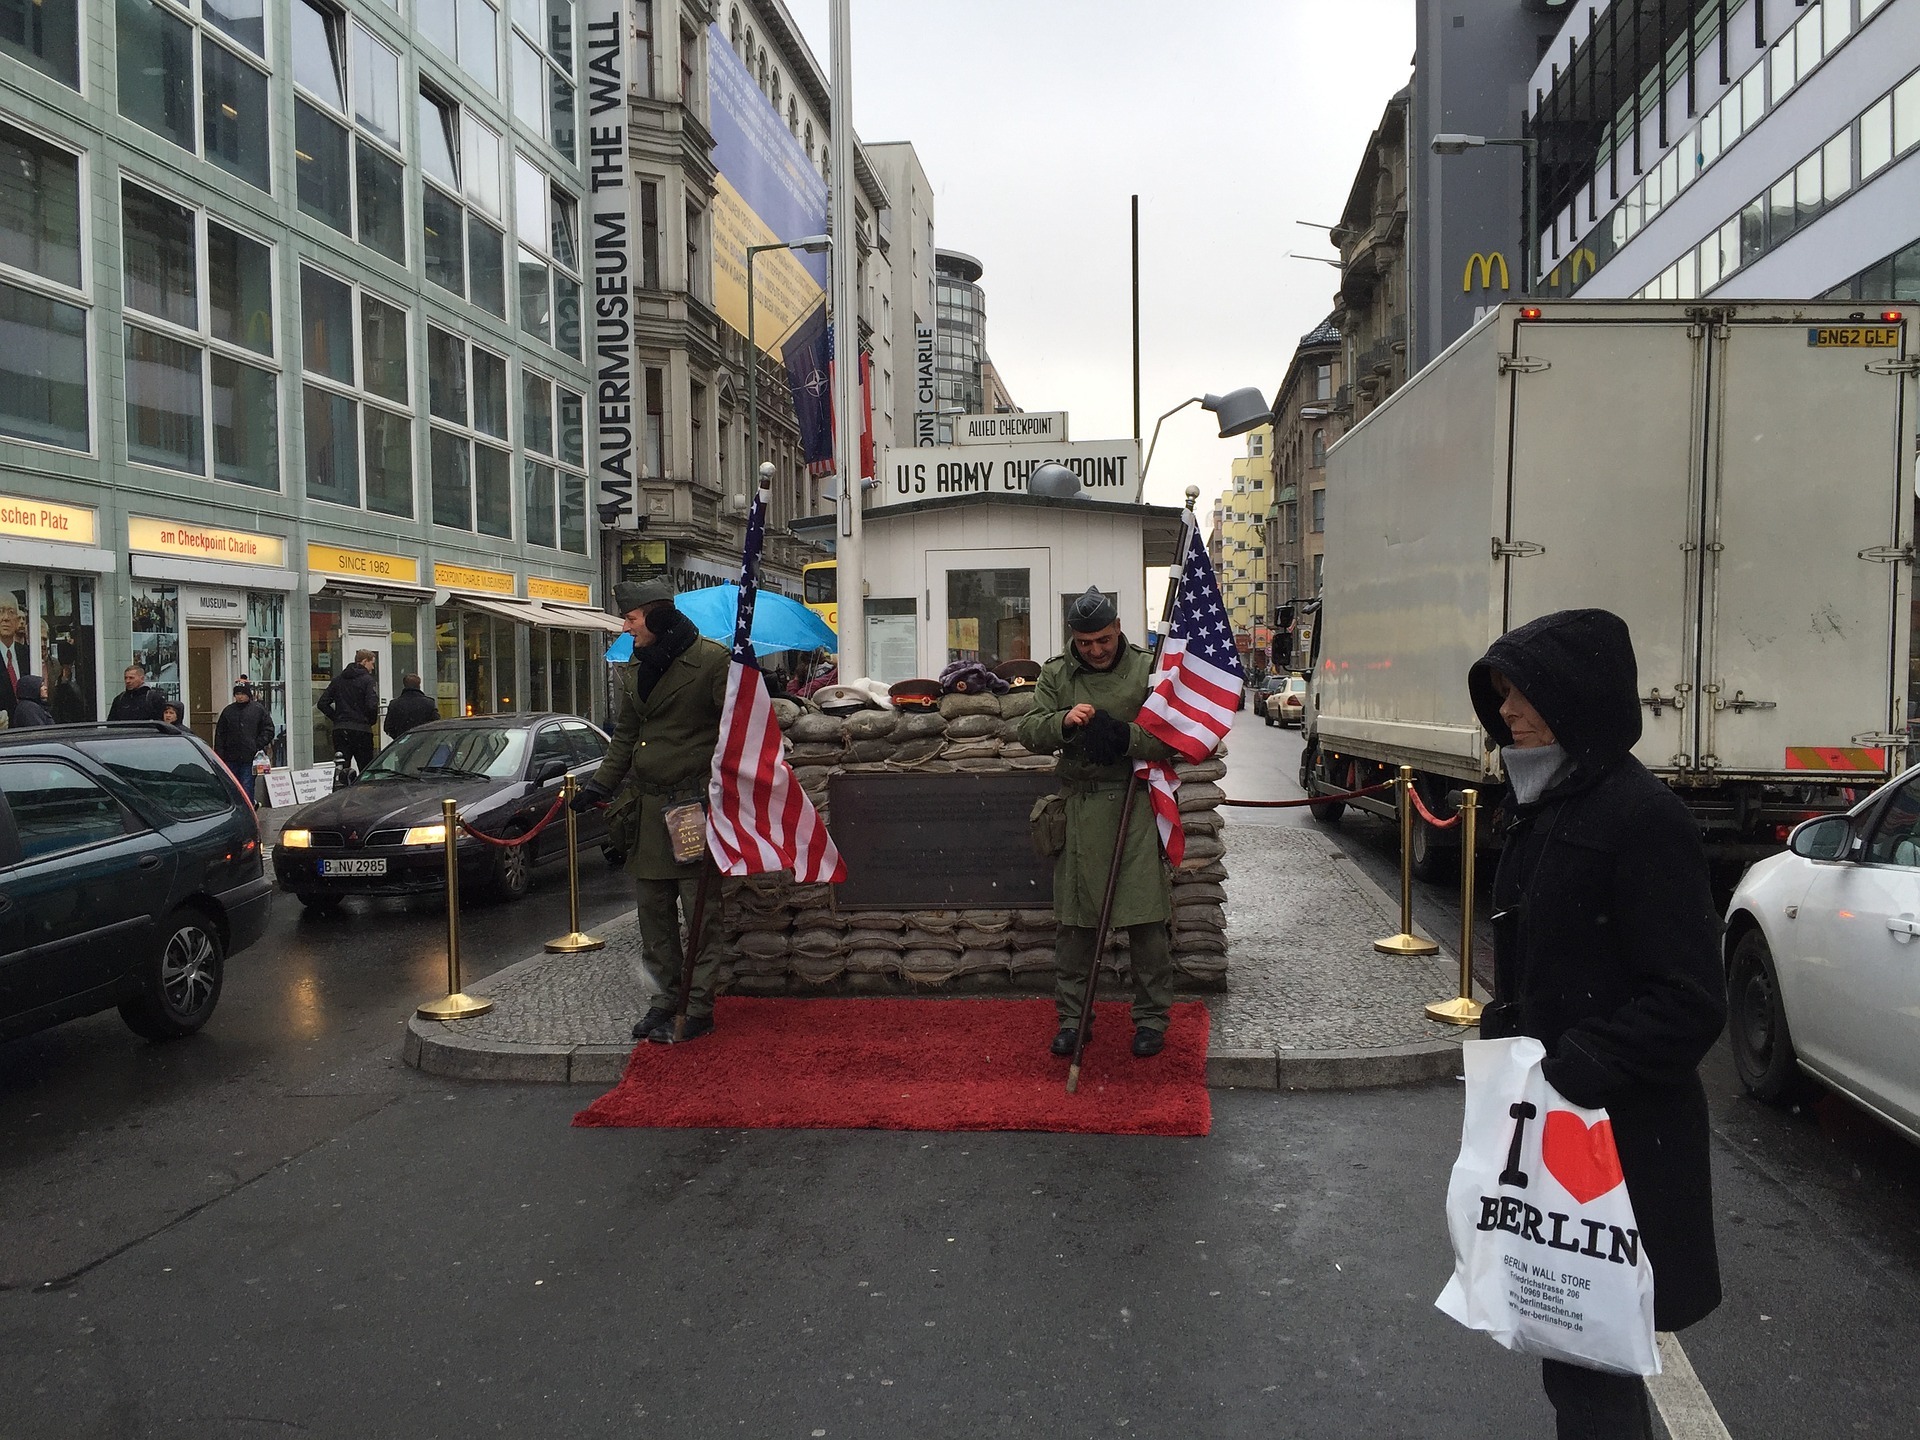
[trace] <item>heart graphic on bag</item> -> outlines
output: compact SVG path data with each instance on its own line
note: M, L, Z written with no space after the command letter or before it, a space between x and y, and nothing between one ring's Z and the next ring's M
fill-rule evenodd
M1624 1178L1613 1139L1610 1119L1601 1119L1589 1127L1579 1116L1567 1110L1549 1110L1546 1115L1541 1140L1542 1159L1547 1169L1578 1203L1586 1204L1622 1184Z

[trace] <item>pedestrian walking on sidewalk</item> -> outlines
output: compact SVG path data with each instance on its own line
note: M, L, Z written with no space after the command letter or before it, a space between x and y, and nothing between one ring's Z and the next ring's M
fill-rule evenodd
M1629 753L1642 732L1635 659L1626 623L1606 610L1572 610L1544 616L1500 637L1468 674L1471 697L1485 731L1499 743L1512 795L1511 820L1493 887L1496 985L1481 1022L1482 1038L1531 1035L1547 1049L1541 1073L1573 1105L1607 1109L1629 1195L1655 1279L1655 1329L1676 1331L1712 1313L1721 1297L1712 1212L1708 1107L1697 1069L1726 1021L1719 956L1720 921L1697 828L1679 799ZM1633 1440L1653 1434L1644 1381L1549 1359L1542 1362L1545 1390L1556 1411L1559 1440Z
M110 722L158 720L163 718L162 708L166 698L161 692L149 686L144 668L137 663L128 666L123 674L123 692L115 697L109 707L106 719Z
M415 672L403 676L401 692L389 703L383 727L390 740L398 740L418 726L441 718L436 701L424 694L422 677Z
M726 695L731 654L726 647L700 636L692 621L674 607L674 589L665 581L617 584L614 600L634 641L632 660L615 667L619 698L612 740L605 760L573 802L577 811L610 801L608 839L627 854L626 868L636 883L636 911L642 946L636 967L649 1007L633 1029L633 1038L671 1044L682 958L681 914L691 923L701 872L708 863L704 846L688 860L677 859L669 819L696 820L704 838L704 818L674 808L704 803ZM710 889L701 946L696 959L683 1039L695 1039L713 1030L714 980L720 954L718 884Z
M255 795L254 760L262 751L270 753L275 734L275 726L267 707L255 700L251 684L243 682L233 686L233 701L222 710L215 727L214 750L250 798Z
M1034 688L1034 706L1019 724L1019 741L1034 754L1058 753L1056 774L1065 797L1065 845L1056 858L1054 880L1056 1004L1060 1027L1050 1051L1061 1058L1073 1055L1087 978L1097 961L1094 943L1133 760L1167 760L1174 751L1133 722L1149 693L1152 656L1124 637L1113 601L1092 587L1068 609L1070 641L1066 652L1047 661ZM1148 797L1143 786L1130 813L1111 923L1127 929L1133 990L1134 1056L1145 1058L1160 1053L1171 1010L1173 973L1168 928L1171 912L1171 882Z
M364 772L374 755L374 730L379 718L379 691L374 672L378 657L372 650L363 649L332 679L315 706L331 723L336 767L343 782L354 773Z

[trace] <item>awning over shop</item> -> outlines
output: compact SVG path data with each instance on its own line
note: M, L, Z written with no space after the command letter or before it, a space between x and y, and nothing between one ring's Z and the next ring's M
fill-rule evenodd
M436 593L432 588L405 584L389 580L364 580L336 575L309 572L307 586L309 594L316 595L329 591L404 604L418 604L430 602Z
M619 633L625 628L620 618L590 609L526 600L476 596L455 592L449 603L460 604L485 613L538 628L578 630L592 632Z
M135 553L130 558L130 571L135 578L180 581L239 589L293 591L300 587L300 575L284 567L235 564Z

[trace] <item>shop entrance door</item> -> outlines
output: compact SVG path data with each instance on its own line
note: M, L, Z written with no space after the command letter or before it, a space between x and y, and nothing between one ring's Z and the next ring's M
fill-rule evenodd
M382 722L387 704L398 689L398 678L392 675L391 622L389 607L383 602L349 598L342 607L345 635L343 660L349 660L360 650L371 650L377 655L374 672L379 700L379 715ZM383 743L381 730L376 724L375 747Z
M239 672L239 630L189 627L187 634L187 666L183 700L190 728L209 745L213 743L215 728L220 712L231 699L232 686Z

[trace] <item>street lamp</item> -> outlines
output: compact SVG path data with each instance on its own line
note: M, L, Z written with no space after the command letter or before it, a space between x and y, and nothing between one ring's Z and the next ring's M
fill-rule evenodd
M1210 394L1188 398L1157 418L1142 470L1137 500L1144 498L1144 484L1163 421L1191 404L1196 404L1219 417L1218 439L1234 438L1257 428L1271 419L1270 408L1259 390L1250 387L1234 390L1223 396Z
M748 361L748 445L751 465L759 460L758 440L757 383L759 356L755 342L754 261L758 253L775 250L797 250L809 253L820 253L830 250L831 240L827 234L816 234L791 240L748 246L745 251Z
M1522 153L1523 221L1522 245L1520 249L1521 294L1532 295L1537 268L1534 257L1537 246L1538 172L1538 141L1532 137L1492 137L1455 133L1443 133L1434 135L1429 145L1434 155L1451 156L1487 146L1504 146L1518 148Z

